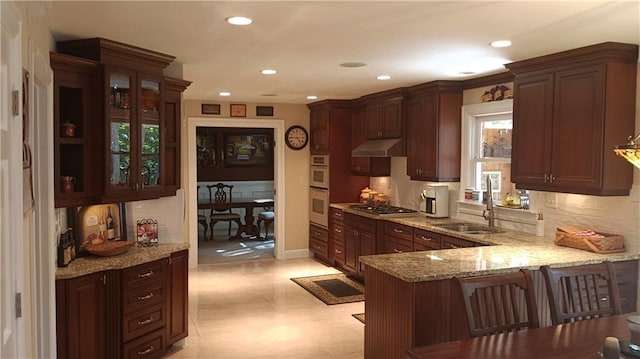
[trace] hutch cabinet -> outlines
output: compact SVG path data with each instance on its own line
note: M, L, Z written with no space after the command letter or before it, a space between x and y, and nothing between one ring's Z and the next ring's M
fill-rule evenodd
M633 180L633 167L613 154L614 145L626 143L628 137L634 134L637 60L639 46L619 43L604 43L505 65L515 74L514 87L514 116L512 166L511 178L518 188L546 191L599 195L628 195Z
M87 39L57 42L57 50L61 53L97 61L101 64L102 77L101 86L97 96L104 120L102 126L98 126L104 144L101 149L94 157L104 158L104 167L99 171L102 175L101 202L125 201L147 199L174 194L179 185L179 147L180 94L190 82L173 79L165 79L162 70L174 60L172 56L100 38Z
M407 91L408 96L407 103L408 110L407 119L407 174L412 180L457 182L460 178L461 134L461 120L462 90L460 82L448 81L436 81L411 87Z
M365 118L366 122L365 131L367 139L394 138L399 138L404 136L404 117L403 106L404 90L400 88L364 96L360 99L365 102Z
M101 177L102 170L94 156L102 147L101 133L98 129L101 123L99 94L100 64L94 61L74 57L57 53L50 53L50 63L54 73L54 154L54 198L56 207L82 206L96 202L100 184L97 180ZM62 185L67 181L67 186Z

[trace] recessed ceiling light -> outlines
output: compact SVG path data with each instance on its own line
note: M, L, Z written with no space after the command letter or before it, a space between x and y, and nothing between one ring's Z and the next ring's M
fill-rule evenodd
M318 99L318 96L312 95L307 96L307 99L310 100L314 100Z
M471 75L475 74L475 72L471 71L462 71L457 74L463 76Z
M270 97L274 97L278 95L276 94L271 93L267 93L265 94L261 94L261 96Z
M277 71L273 69L264 69L260 71L262 72L261 73L265 75L273 75L277 73Z
M376 77L376 79L381 80L387 80L391 79L391 76L389 75L380 75Z
M226 21L231 24L234 25L242 26L252 24L253 20L249 18L241 16L232 16L234 17L230 17L226 18Z
M367 65L366 63L362 62L346 62L339 64L340 67L354 68L363 67Z
M226 97L231 95L231 93L229 92L220 92L219 95L222 96Z
M511 41L507 40L499 40L491 42L491 46L496 48L507 47L511 46Z

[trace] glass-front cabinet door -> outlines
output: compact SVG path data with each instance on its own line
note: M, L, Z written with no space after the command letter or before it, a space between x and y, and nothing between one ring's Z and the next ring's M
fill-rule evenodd
M116 198L122 196L133 199L151 198L155 196L153 192L158 189L161 184L161 125L160 121L162 80L151 76L145 76L133 71L107 67L106 75L109 86L108 110L107 112L109 153L107 162L108 184L106 190L106 197Z

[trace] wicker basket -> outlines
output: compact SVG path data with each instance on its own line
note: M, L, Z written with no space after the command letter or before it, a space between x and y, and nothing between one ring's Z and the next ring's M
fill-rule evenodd
M86 244L85 248L89 253L100 256L112 256L121 254L125 253L133 246L135 242L131 241L114 241L112 242L104 242L96 244Z
M578 249L585 250L601 254L625 252L624 243L624 236L597 232L604 237L597 238L597 237L584 236L566 232L561 230L556 230L556 237L554 243L557 245L570 247Z

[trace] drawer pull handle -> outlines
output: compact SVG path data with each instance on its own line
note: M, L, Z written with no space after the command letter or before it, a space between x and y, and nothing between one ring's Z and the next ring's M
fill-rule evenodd
M155 296L154 295L153 293L149 293L149 294L143 296L139 296L137 297L138 301L146 300L151 298Z
M395 249L392 250L396 253L403 253L403 251L393 248Z
M142 274L138 274L137 278L144 278L152 276L154 273L154 271L152 270L150 271Z
M338 254L342 254L342 251L337 249L334 249L334 252Z
M154 350L154 346L149 346L148 348L142 351L138 351L138 355L145 355L153 351Z
M140 320L136 323L139 325L144 325L150 323L154 320L153 316L149 317L148 318L143 320Z
M405 232L401 229L393 228L393 231L397 233L403 233Z
M427 241L431 241L429 242L433 241L433 239L429 237L421 236L420 237L421 239Z
M334 231L338 233L342 233L342 229L338 228L335 228Z
M342 217L342 213L340 213L334 212L334 215L338 217Z

